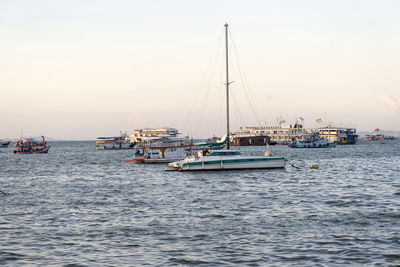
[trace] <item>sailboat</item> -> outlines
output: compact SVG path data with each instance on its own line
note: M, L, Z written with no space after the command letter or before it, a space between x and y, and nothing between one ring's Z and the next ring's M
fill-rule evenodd
M165 169L165 171L195 171L218 170L232 170L255 169L281 169L285 167L285 159L282 157L272 157L268 145L265 156L251 156L243 155L238 151L234 150L230 150L229 139L229 86L231 82L229 82L228 47L228 24L225 24L225 36L226 58L226 105L227 127L227 150L207 150L199 151L194 155L181 160L169 163Z

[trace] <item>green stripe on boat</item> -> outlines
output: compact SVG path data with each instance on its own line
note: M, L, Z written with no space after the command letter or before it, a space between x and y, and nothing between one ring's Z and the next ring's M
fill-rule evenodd
M226 160L222 160L223 162L223 164L247 162L267 161L280 160L284 160L284 158L253 158L251 159L242 159ZM184 162L183 167L190 166L202 165L203 162L205 166L206 165L212 165L216 164L220 165L221 164L221 160L216 160L214 161L206 161L200 162L202 161L195 162L191 162L185 163Z

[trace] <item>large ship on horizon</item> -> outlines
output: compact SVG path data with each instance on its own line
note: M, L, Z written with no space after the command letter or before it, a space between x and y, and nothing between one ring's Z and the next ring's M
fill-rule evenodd
M334 142L340 145L350 144L354 144L358 141L358 136L356 132L356 128L341 127L333 126L329 124L325 126L321 126L314 128L305 128L303 124L304 120L301 116L296 119L294 124L287 124L283 118L280 117L277 119L278 125L274 126L269 126L265 125L241 127L238 131L232 133L231 140L230 139L232 145L241 146L255 146L259 145L262 146L268 144L273 145L277 144L283 145L287 145L296 140L305 140L307 136L317 131L321 138L326 138L330 143ZM321 119L316 119L317 123L321 124Z
M280 117L277 119L278 125L274 126L261 125L257 126L248 126L242 127L237 131L232 133L231 140L231 144L235 146L264 146L268 143L270 145L287 145L294 140L303 138L304 136L309 135L312 131L308 130L303 127L303 123L304 119L300 117L296 119L295 124L287 124L283 118Z

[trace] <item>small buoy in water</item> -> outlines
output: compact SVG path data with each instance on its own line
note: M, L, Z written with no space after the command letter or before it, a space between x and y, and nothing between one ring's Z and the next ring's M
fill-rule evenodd
M319 165L315 164L314 165L310 165L309 168L312 169L318 169L319 167Z

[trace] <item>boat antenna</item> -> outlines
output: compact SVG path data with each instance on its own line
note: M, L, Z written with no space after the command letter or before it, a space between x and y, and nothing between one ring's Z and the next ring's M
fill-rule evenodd
M229 80L228 55L228 25L227 23L223 26L225 26L225 35L226 53L226 103L227 127L227 148L229 151L230 147L229 140L230 140L229 129L229 84L230 84Z

